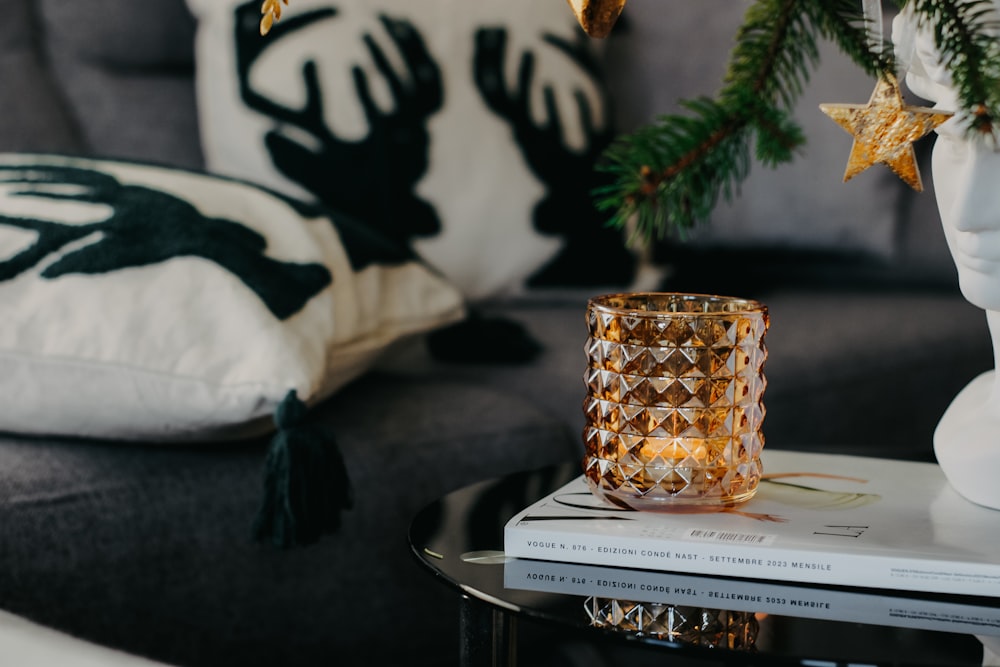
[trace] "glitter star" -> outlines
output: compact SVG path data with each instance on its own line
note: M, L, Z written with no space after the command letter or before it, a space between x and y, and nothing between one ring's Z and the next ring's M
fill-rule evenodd
M915 190L922 191L923 186L916 159L913 143L931 132L954 114L927 108L904 105L897 80L894 76L888 74L879 79L867 105L849 104L821 104L820 109L853 136L854 140L844 177L845 182L875 164L884 164Z

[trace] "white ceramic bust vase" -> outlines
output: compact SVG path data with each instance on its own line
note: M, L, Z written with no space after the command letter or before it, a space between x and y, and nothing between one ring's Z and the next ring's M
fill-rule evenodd
M934 191L948 246L956 265L962 294L970 303L984 309L994 349L994 361L1000 359L1000 153L983 139L969 139L957 116L938 127L932 158ZM979 375L957 395L941 419L934 434L935 455L950 484L967 500L1000 510L1000 376L992 370ZM916 30L913 18L905 11L893 21L893 39L902 62L910 63L905 80L911 91L943 110L955 110L959 107L950 77L940 62L930 34L925 30ZM995 11L1000 10L1000 0L994 0Z

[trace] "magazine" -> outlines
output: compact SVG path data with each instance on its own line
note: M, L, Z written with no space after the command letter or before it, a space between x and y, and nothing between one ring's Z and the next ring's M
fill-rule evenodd
M1000 606L992 605L980 598L961 599L933 594L894 595L891 591L821 587L706 576L512 558L504 563L504 586L511 589L539 591L652 604L768 614L980 635L1000 636Z
M970 503L952 489L937 464L863 457L773 450L761 456L765 474L753 499L738 507L697 513L641 512L608 505L592 494L582 475L513 516L504 528L504 552L510 557L771 580L1000 597L1000 512Z

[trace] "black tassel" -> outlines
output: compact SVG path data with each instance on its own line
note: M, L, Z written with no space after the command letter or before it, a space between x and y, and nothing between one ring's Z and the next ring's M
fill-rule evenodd
M345 464L332 434L318 424L304 424L308 408L292 390L274 412L277 429L266 460L263 501L253 526L254 539L260 542L270 542L281 549L314 543L323 535L335 532L340 526L341 510L352 507L352 494Z
M432 332L426 341L432 357L440 361L479 364L511 364L526 363L535 359L543 349L542 345L517 321L501 317L485 317L472 309L466 319Z

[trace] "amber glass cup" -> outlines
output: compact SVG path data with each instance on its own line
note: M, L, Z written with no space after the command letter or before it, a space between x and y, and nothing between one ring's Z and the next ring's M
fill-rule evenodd
M667 511L705 511L743 504L755 494L762 472L760 457L763 447L765 335L769 325L768 307L755 300L714 295L645 292L602 295L589 300L586 316L588 326L584 441L585 445L584 471L592 492L609 503L638 510Z

